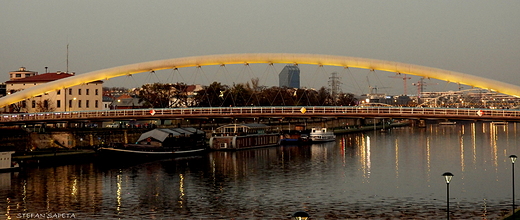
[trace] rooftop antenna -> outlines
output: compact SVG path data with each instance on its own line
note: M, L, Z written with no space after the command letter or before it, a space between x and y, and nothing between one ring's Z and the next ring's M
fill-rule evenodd
M66 61L66 73L70 72L69 71L69 44L67 44L67 48Z

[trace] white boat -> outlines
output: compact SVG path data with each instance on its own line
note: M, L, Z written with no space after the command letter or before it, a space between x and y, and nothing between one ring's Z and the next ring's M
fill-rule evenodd
M328 131L327 128L312 128L310 133L309 135L311 142L315 142L313 143L320 142L324 142L335 141L336 137L332 131Z
M15 171L19 169L19 165L14 161L12 161L12 154L16 153L14 152L16 151L3 151L5 152L0 152L0 172L4 172Z

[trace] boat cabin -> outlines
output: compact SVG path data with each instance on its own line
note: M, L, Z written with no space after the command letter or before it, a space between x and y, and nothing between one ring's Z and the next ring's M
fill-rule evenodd
M14 152L16 151L4 151L0 152L0 172L3 172L15 169L19 167L17 163L16 165L16 162L12 161L12 154L16 153Z
M205 145L206 135L204 131L194 128L162 128L160 129L156 129L143 133L137 141L136 144L145 145L149 145L155 147L173 147L196 146L201 146Z
M255 123L251 123L249 124L230 124L219 127L215 129L214 134L216 136L232 136L237 135L260 134L264 134L271 133L272 130L270 126L263 124Z
M250 124L232 124L226 125L216 128L209 142L210 148L214 150L235 150L261 147L274 146L278 144L280 140L279 134L273 132L270 126L263 124L254 123Z

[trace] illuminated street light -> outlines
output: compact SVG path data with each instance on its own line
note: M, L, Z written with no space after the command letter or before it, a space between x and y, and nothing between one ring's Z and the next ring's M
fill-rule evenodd
M514 163L516 162L517 156L515 155L510 155L509 157L511 161L512 165L512 215L514 220L515 212L515 190L514 173Z
M447 186L447 219L449 220L450 213L449 212L449 184L451 180L454 175L453 174L449 172L445 172L443 175L445 179Z
M303 211L298 211L294 213L293 212L292 216L294 220L306 220L310 218L310 216L307 212Z

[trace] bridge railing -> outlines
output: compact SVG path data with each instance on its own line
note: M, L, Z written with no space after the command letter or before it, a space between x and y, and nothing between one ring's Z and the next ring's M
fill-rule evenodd
M0 117L0 122L48 121L71 120L106 119L158 118L175 117L179 118L186 117L229 117L238 116L267 117L271 116L294 117L316 116L353 117L401 117L405 118L418 117L429 117L433 116L440 117L484 118L499 118L515 120L520 120L520 110L498 109L478 109L456 108L422 108L400 107L370 107L348 106L314 106L274 107L218 107L196 108L172 108L150 109L130 109L83 111L57 112L22 113L10 114L2 114Z

